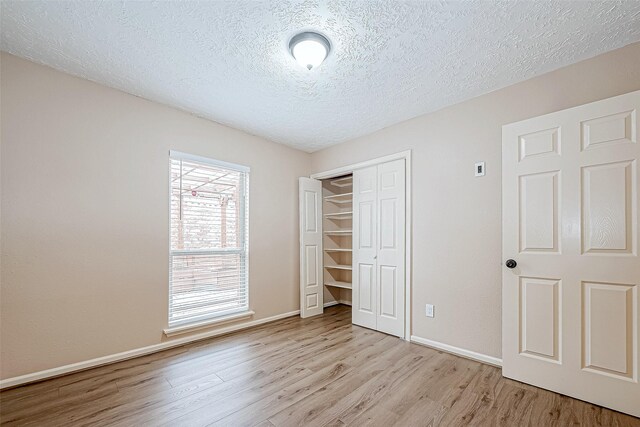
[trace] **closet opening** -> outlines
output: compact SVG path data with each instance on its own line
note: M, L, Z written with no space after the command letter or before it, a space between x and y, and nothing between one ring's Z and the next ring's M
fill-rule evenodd
M409 340L411 336L411 162L411 151L406 151L299 178L300 248L300 315L304 318L322 314L325 307L341 304L351 307L352 323Z
M352 306L353 230L353 174L341 176L322 180L322 191L323 267L324 307L339 304Z

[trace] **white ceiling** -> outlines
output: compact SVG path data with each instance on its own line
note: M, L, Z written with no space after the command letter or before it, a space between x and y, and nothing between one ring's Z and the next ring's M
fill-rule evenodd
M2 50L155 101L161 102L287 145L310 152L366 134L416 116L640 40L640 1L587 2L545 1L352 1L183 1L161 2L121 1L27 1L1 1ZM331 39L333 50L325 63L310 72L296 64L287 51L288 40L300 30L319 30Z

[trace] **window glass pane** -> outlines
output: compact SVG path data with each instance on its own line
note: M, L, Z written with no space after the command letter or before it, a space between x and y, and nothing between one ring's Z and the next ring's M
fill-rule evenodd
M238 224L241 219L241 206L240 199L243 195L241 175L245 173L173 159L171 169L171 241L173 250L194 249L237 248L241 246Z
M248 172L172 157L170 163L171 174L170 201L170 288L169 325L173 326L202 320L248 309L247 228Z
M222 314L231 310L235 311L246 307L247 291L243 277L237 273L244 270L245 258L243 254L229 254L195 255L177 255L171 257L172 285L172 309L170 315L170 322L177 322L195 317Z

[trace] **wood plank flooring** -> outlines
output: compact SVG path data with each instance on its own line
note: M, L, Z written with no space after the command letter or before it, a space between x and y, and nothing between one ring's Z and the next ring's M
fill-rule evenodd
M256 426L265 427L290 426L456 426L463 425L496 426L563 426L570 425L599 426L640 426L639 419L503 378L499 369L414 344L351 324L350 308L336 305L325 310L325 315L308 319L290 318L240 332L6 391L0 393L0 422L4 425L80 426Z

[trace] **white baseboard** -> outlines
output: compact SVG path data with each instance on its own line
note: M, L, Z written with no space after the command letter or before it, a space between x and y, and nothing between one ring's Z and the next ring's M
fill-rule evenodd
M49 369L2 380L0 380L0 389L22 385L29 383L63 375L137 357L161 351L193 342L241 330L300 314L299 309L291 312L229 326L222 328L189 336L166 341L161 343L106 356Z
M422 345L440 350L487 364L498 367L502 367L502 359L461 348L420 337L412 335L410 341Z

